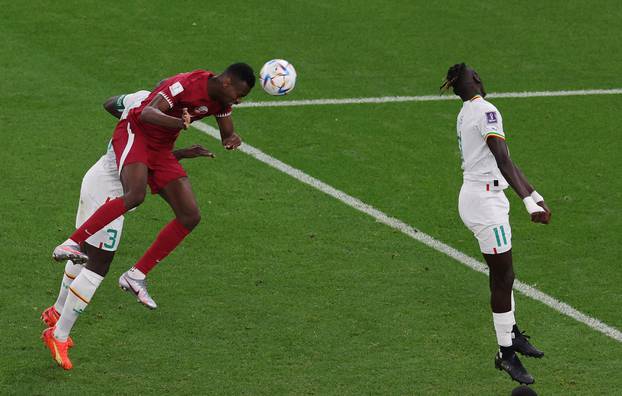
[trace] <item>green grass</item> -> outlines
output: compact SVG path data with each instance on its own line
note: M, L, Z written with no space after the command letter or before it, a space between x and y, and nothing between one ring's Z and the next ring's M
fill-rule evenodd
M622 87L619 70L622 7L613 1L579 2L466 3L317 1L235 2L209 7L190 2L147 1L124 3L26 1L2 5L1 43L3 165L1 169L3 260L0 270L1 346L0 385L1 394L271 394L508 394L515 385L491 366L495 346L485 277L305 185L241 153L224 152L214 140L194 130L182 134L178 146L201 143L216 151L217 159L185 161L205 219L190 237L152 273L150 290L161 307L149 312L116 288L116 278L140 256L172 213L160 199L152 197L127 219L122 244L109 275L74 328L73 371L65 373L55 365L38 338L42 328L37 316L56 299L62 269L48 260L50 249L72 230L82 174L104 151L115 121L100 108L107 96L148 88L165 76L202 67L218 71L233 61L247 61L257 69L269 58L282 57L294 62L300 77L292 99L434 94L448 66L463 59L477 67L490 92ZM549 202L555 215L549 227L531 225L519 199L509 190L517 277L619 329L622 279L616 260L622 232L618 124L621 96L499 99L513 157ZM457 215L457 193L460 186L459 155L454 135L459 101L235 110L236 127L248 143L406 222L478 259L478 246ZM543 360L524 360L537 381L534 388L544 395L613 395L622 384L622 344L519 294L517 317L547 354ZM249 100L283 100L268 97L257 87Z

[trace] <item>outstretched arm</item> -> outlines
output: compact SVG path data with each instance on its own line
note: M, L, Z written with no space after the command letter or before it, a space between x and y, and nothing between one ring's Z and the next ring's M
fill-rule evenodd
M551 214L542 197L536 193L533 187L527 180L522 172L513 162L510 157L507 145L504 139L492 136L487 138L486 142L492 153L495 158L498 167L504 177L517 194L523 201L527 209L531 216L532 221L545 224L549 223ZM534 193L538 195L534 197Z
M189 147L175 150L174 149L173 154L177 160L180 160L186 158L206 157L213 158L216 156L207 149L200 145L195 144Z
M241 138L235 133L233 123L231 116L227 116L225 117L216 117L221 137L221 141L224 147L228 150L232 150L238 148L241 144Z

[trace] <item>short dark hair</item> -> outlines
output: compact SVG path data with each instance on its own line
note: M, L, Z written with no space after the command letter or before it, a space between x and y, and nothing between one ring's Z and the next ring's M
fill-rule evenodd
M247 84L249 88L253 88L255 84L256 78L253 70L251 66L245 63L236 63L231 65L226 68L225 73L234 76L237 80L243 81Z

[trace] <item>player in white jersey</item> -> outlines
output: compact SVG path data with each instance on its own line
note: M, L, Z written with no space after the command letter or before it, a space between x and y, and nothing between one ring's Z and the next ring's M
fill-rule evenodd
M55 303L41 314L41 318L48 327L44 332L42 337L58 364L65 369L72 369L72 364L68 357L67 351L73 344L69 334L78 317L86 307L108 271L121 239L124 217L121 216L87 239L83 249L88 254L89 260L85 267L67 260L59 294ZM123 188L119 177L114 150L110 143L106 152L87 172L82 181L79 204L76 219L76 229L103 204L109 200L123 195ZM111 97L104 104L104 109L117 118L124 119L132 108L139 106L144 99L148 97L150 91L139 91L131 94ZM199 145L195 145L188 148L177 150L173 153L178 159L202 156L213 157L211 152ZM138 301L151 308L156 308L155 304L143 287L137 294Z
M522 172L512 161L507 147L501 114L496 107L484 99L486 94L482 81L476 72L463 63L451 66L441 89L451 89L464 101L457 119L457 135L462 158L463 182L459 197L459 213L462 220L479 242L480 249L489 268L489 275L493 321L500 351L495 355L495 367L506 372L515 380L529 385L534 381L514 352L533 357L543 357L543 353L530 344L525 334L518 329L514 316L514 301L512 289L514 278L512 259L511 229L509 221L509 203L503 191L510 185L523 201L532 221L536 223L549 224L551 213L542 196L535 191Z

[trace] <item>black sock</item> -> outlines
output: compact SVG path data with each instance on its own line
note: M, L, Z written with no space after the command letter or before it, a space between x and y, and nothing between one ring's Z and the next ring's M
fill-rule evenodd
M518 324L514 324L512 330L512 332L516 335L520 334L520 331L517 325Z
M502 359L508 359L512 357L515 353L513 348L511 346L509 347L499 346L499 350L501 354Z

